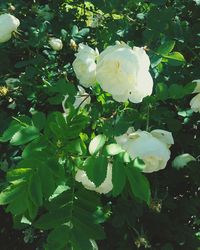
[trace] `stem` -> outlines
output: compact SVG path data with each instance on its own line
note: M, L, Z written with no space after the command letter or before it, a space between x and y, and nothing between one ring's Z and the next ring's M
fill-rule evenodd
M73 177L72 189L72 193L71 206L70 214L69 219L70 217L70 221L72 224L73 209L75 194L75 178Z
M15 117L11 117L25 127L28 127L31 126L21 121L17 118Z
M87 100L87 97L88 99L90 95L88 95L82 100L84 101L80 101L82 102L78 105L78 110L82 104Z
M150 108L148 104L147 111L147 117L146 130L148 133L149 129L149 124L150 112Z

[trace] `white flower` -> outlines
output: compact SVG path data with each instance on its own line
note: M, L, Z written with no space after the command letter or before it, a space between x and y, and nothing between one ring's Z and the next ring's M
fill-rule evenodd
M85 87L89 87L95 84L96 80L96 62L95 62L98 56L98 52L97 50L93 50L92 48L88 46L83 44L79 44L78 53L76 54L76 58L73 63L73 68L75 72L76 76L79 80L81 85L82 85Z
M74 108L77 109L80 105L80 108L84 108L87 104L90 104L91 100L91 98L87 92L85 92L85 89L80 86L78 86L78 91L76 97L75 95L75 100L73 104ZM69 108L68 110L65 106L65 103L67 100L69 96L70 95L65 95L65 96L62 102L62 106L64 111L66 115L69 113Z
M151 95L153 86L153 80L149 72L150 61L148 56L143 48L135 47L133 49L124 43L122 44L115 44L117 45L107 47L100 55L98 59L97 66L97 80L104 91L106 91L111 94L116 101L123 102L129 100L134 103L140 103L145 96Z
M94 183L88 179L86 172L83 170L78 169L77 174L76 172L75 180L82 183L83 185L86 189L94 191L99 193L102 194L102 193L105 194L111 191L113 187L112 180L112 165L110 164L108 164L107 173L105 180L103 182L100 186L96 187Z
M20 21L15 17L13 15L7 14L3 14L1 15L0 16L0 43L3 43L7 41L11 38L12 34L12 32L16 31L19 25L20 25Z
M196 95L195 95L190 102L191 109L195 112L200 112L200 93Z
M57 38L53 37L49 39L49 43L53 50L58 51L62 50L63 46L62 40L61 40Z
M170 158L170 151L168 148L169 142L172 143L172 140L163 140L162 136L161 139L153 136L152 134L145 131L140 131L140 130L133 132L134 129L130 128L129 129L126 134L124 134L118 137L115 137L116 142L125 150L127 151L132 159L134 159L137 157L141 158L144 162L145 163L145 167L142 172L149 173L154 172L165 168L167 163ZM164 138L171 138L168 135ZM157 135L159 134L158 132Z

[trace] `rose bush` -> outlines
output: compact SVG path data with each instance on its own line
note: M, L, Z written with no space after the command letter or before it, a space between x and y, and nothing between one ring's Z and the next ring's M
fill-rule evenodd
M81 1L77 0L37 1L13 0L12 3L0 0L0 120L0 193L1 249L76 250L112 249L121 250L153 249L158 250L200 250L200 206L199 187L200 179L199 156L200 149L199 128L199 52L197 42L199 35L199 1L162 0L136 1L129 0L125 1Z

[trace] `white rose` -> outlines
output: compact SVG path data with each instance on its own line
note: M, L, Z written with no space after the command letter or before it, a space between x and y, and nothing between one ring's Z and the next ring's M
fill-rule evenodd
M145 96L151 95L153 86L153 80L149 72L150 61L148 56L143 48L135 47L133 49L127 45L125 43L107 47L100 55L97 64L97 80L104 91L106 91L111 94L116 101L123 102L129 100L134 103L140 103Z
M13 15L7 14L3 14L1 15L0 16L0 43L3 43L7 41L11 38L12 34L12 32L16 31L19 25L20 25L20 21L15 17Z
M49 39L49 43L52 49L56 51L58 51L62 50L63 46L62 40L61 40L57 38L53 37Z
M86 172L83 170L78 169L78 170L75 176L75 180L82 183L83 185L86 189L94 191L99 193L102 194L102 193L105 194L111 191L113 187L112 180L112 165L110 164L108 164L107 173L106 177L102 184L100 186L96 187L94 183L88 179Z
M125 150L127 151L132 159L134 159L137 157L141 158L144 162L145 163L145 167L142 172L149 173L154 172L165 168L167 163L170 158L170 151L168 147L167 143L163 142L163 139L159 139L153 136L152 134L145 131L141 131L139 130L135 132L131 132L131 131L130 127L126 134L123 135L118 137L115 137L116 142Z
M88 46L83 44L79 44L78 53L76 53L76 58L73 63L73 68L77 78L79 79L81 85L82 85L85 87L89 87L95 84L96 80L96 62L95 62L98 56L98 52L97 50L93 50L92 48Z
M190 102L191 109L195 112L200 112L200 93L198 94L192 98L192 100Z

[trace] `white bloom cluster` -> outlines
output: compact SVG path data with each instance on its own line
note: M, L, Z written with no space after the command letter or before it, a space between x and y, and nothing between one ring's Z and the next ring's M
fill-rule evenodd
M111 191L113 187L112 180L112 164L109 163L107 169L107 174L105 179L101 185L97 187L95 185L92 181L91 182L87 176L86 172L83 170L78 169L77 174L76 172L75 180L82 183L85 188L89 190L91 190L97 192L101 194L105 194Z
M170 132L164 130L158 129L151 131L151 133L144 131L139 130L135 132L133 128L129 128L127 132L121 136L115 137L116 142L125 150L127 151L132 159L138 157L144 161L145 165L143 172L148 173L158 171L165 168L167 163L170 158L170 152L169 148L174 142L172 135Z
M11 38L12 34L12 32L16 31L19 25L20 25L20 21L17 18L10 14L4 14L0 15L0 43L2 43L6 42Z
M153 87L153 80L149 72L150 61L148 56L143 48L136 47L130 48L127 44L123 43L119 43L115 45L107 47L104 51L98 54L98 52L86 45L80 44L78 52L76 55L76 59L73 63L73 67L76 75L80 82L84 87L88 87L93 86L97 81L105 92L106 91L112 95L113 99L119 102L124 102L128 100L134 103L140 103L145 96L151 95Z
M49 39L49 44L53 50L58 51L62 50L63 46L62 40L54 37L53 37Z
M191 109L195 112L200 112L200 79L192 81L197 84L196 85L196 86L193 92L194 93L199 93L193 97L190 102Z

